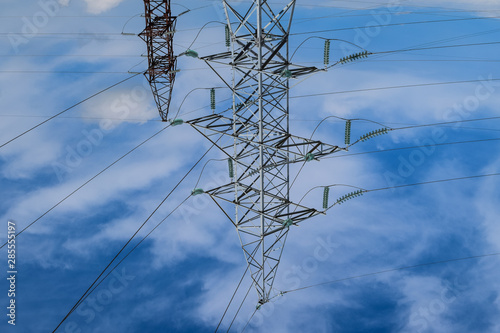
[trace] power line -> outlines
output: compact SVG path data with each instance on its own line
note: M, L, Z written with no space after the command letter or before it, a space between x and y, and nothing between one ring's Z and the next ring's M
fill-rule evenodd
M213 144L200 158L189 170L179 181L160 203L157 206L153 211L135 232L123 246L113 258L110 262L102 271L90 286L79 299L68 313L61 321L54 330L53 333L57 331L57 330L63 323L79 306L83 301L92 291L94 286L118 257L125 249L128 245L136 236L140 231L153 216L180 185L195 168L201 161L211 150L215 145Z
M396 59L392 60L391 59L383 60L374 60L366 59L363 61L370 62L479 62L483 63L488 62L497 63L495 62L500 62L500 60L496 60L490 59L487 60L483 59L422 59L404 60L400 60Z
M480 118L463 120L455 121L443 122L427 124L415 125L406 126L404 127L394 128L391 130L398 130L411 129L425 127L430 127L444 125L454 124L459 123L474 122L478 121L495 120L500 119L500 117L487 117L485 118Z
M331 0L331 2L340 2L353 3L372 4L372 6L360 8L346 7L340 7L337 5L333 5L317 4L307 3L297 4L297 6L304 7L317 7L321 8L346 9L353 9L347 12L353 12L362 10L378 8L383 7L387 8L396 6L391 6L391 4L386 2L371 2L367 1L345 0ZM437 6L417 5L409 2L408 6L419 8L425 8L427 9L432 8L442 10L463 10L463 9L452 7ZM399 3L394 3L400 6L402 2L407 2L411 0L400 0ZM288 3L284 2L280 3L276 2L269 2L275 4L285 5ZM484 10L478 9L477 12L489 12L488 10Z
M498 41L495 41L491 42L473 43L463 44L451 45L437 46L429 47L407 48L398 50L388 51L383 51L375 52L372 54L381 54L396 53L413 51L417 51L435 49L454 48L463 47L478 46L482 46L495 45L500 44L500 42Z
M77 192L103 173L133 152L161 133L165 130L171 126L168 125L145 140L138 145L133 148L98 173L92 177L80 186L58 202L49 209L20 231L16 235L16 237L23 233L26 230L58 206ZM7 245L7 242L0 247L0 249Z
M76 119L83 120L81 119L88 120L107 120L126 121L149 122L161 122L161 120L157 119L148 119L126 118L122 118L100 117L93 117L79 116L75 116L71 117L67 116L68 117L58 117L58 119ZM49 118L52 116L34 115L20 115L4 114L0 114L0 117L24 118Z
M482 178L489 177L500 176L500 173L492 173L490 174L468 176L453 178L438 180L422 182L410 184L397 185L388 187L373 189L365 191L368 192L373 192L386 190L391 189L402 188L416 186L431 184L441 183L445 182L449 182L465 180Z
M51 18L51 19L56 18L90 18L99 19L99 20L103 18L130 18L130 16L123 16L115 15L111 16L109 15L97 15L99 16L93 15L56 15L52 17ZM22 18L27 16L11 15L0 15L0 18Z
M136 232L122 248L101 273L95 280L70 311L53 331L52 333L55 333L62 324L83 302L111 273L122 261L120 261L117 265L113 267L107 275L106 275L99 281L100 277L104 274L114 261L121 253L129 243L142 228L144 225L162 204L162 202L148 218L139 228ZM172 212L176 211L189 197L188 197L177 206ZM130 254L130 252L126 255ZM167 215L170 216L171 214ZM135 248L131 249L134 250Z
M110 120L129 121L152 122L164 122L158 118L157 120L153 119L146 119L124 118L97 117L73 116L75 117L58 117L58 119L78 119L101 120ZM25 118L23 117L30 118L48 118L52 116L24 115L13 115L9 114L5 115L0 114L0 117L18 117ZM181 116L194 113L201 110L206 109L210 107L210 105L205 105L205 106L180 114ZM220 102L226 102L231 99L226 99ZM223 111L225 112L229 110Z
M73 35L80 36L127 36L121 33L105 32L38 32L37 35L68 35L75 36ZM21 32L0 32L0 36L6 36L16 34L21 34Z
M140 74L136 74L132 76L123 80L104 89L103 89L96 93L75 104L53 116L20 134L6 142L1 145L0 144L0 148L2 148L8 144L28 133L62 114L99 95L104 92L113 88L135 77Z
M226 332L227 333L229 332L232 326L240 311L245 301L248 296L251 289L252 289L253 283L253 281L250 285L248 290L244 298L240 304L240 305L231 322Z
M493 16L489 17L480 17L464 18L450 19L434 20L422 21L406 22L385 24L369 25L364 26L350 27L330 29L304 32L294 33L290 35L301 35L318 33L331 32L351 30L360 29L365 29L381 27L387 27L409 25L425 24L436 23L442 23L451 22L466 21L483 20L500 18L500 16Z
M179 209L189 198L188 196L186 199L185 199L179 204L164 218L147 234L120 260L90 291L82 300L78 306L82 304L87 298L89 296L100 286L119 265L123 263L124 260L128 258L131 253L137 249L139 245L143 243L151 234L154 231L169 217Z
M253 318L255 314L257 311L257 309L255 309L250 317L246 323L246 324L243 328L241 332L242 333L244 333L249 324Z
M437 143L430 145L421 145L406 147L379 150L375 151L371 151L356 153L340 155L329 156L322 159L329 159L345 157L362 155L396 151L403 150L413 149L424 148L439 146L455 145L462 144L472 143L489 142L500 141L500 138L494 138L492 139L488 139L474 140L454 142L444 143Z
M97 36L91 37L85 37L65 36L41 36L37 35L30 38L43 39L54 39L75 40L95 40L104 41L117 40L123 42L139 42L138 40L129 38L119 38L101 37Z
M230 300L219 322L215 330L215 333L217 333L218 330L229 308L236 294L239 289L250 266L247 264L246 268ZM250 288L249 291L251 288L250 286Z
M465 80L461 81L455 81L441 82L429 83L417 84L403 85L383 87L373 88L358 89L354 90L350 90L331 92L320 93L304 95L293 96L289 97L292 99L297 98L312 97L330 95L344 94L353 93L373 91L387 90L396 89L410 88L432 86L451 85L456 84L477 83L484 82L484 80ZM487 80L491 81L500 81L500 79L494 78Z
M0 70L0 73L23 74L134 74L138 75L143 73L138 73L127 71L129 72L123 71L62 71L40 70ZM190 69L181 69L182 72L189 71L197 71L208 70L208 68L192 68Z
M37 70L0 70L0 73L19 74L133 74L138 75L137 73L133 73L122 71L59 71ZM141 74L143 73L138 73Z
M469 14L472 12L465 10L450 10L444 11L406 11L398 14L398 16L405 15L433 15L446 16L455 17L450 15L445 14L460 13L465 13ZM337 14L315 17L300 19L297 20L297 24L299 24L308 21L337 17L343 18L350 17L373 17L373 13L367 13L365 14L353 14L351 15ZM500 11L500 10L475 10L475 12L481 12L485 13L496 12Z
M493 253L491 254L480 255L474 256L461 258L451 259L439 261L420 264L415 265L396 268L375 272L354 276L324 282L295 289L284 291L283 294L290 293L296 291L302 290L324 285L356 279L371 276L378 275L386 273L422 267L427 266L440 264L452 262L463 261L467 260L478 259L487 257L500 256L500 253Z
M361 59L357 62L367 62L371 63L382 62L451 62L474 62L489 63L487 62L495 63L500 62L500 59L494 59L476 58L468 57L460 58L456 58L452 56L446 55L448 56L440 55L424 55L426 56L432 56L444 58L445 59L375 59L369 58ZM316 61L302 62L304 64L313 64L324 63L317 59ZM301 48L320 50L320 48L306 47ZM405 50L400 51L390 51L393 52L404 52ZM411 55L422 55L424 54L415 54L415 53Z
M22 57L110 57L117 58L121 57L126 58L132 58L141 57L141 55L133 55L113 54L115 55L107 54L101 55L93 54L91 55L75 54L25 54L0 54L0 57L13 57L17 58Z

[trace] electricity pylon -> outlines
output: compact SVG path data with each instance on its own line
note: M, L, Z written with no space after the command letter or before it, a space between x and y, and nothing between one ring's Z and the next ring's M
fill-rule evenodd
M339 147L291 135L289 125L289 81L320 71L320 69L292 64L289 60L289 38L296 1L290 1L283 9L265 0L256 0L233 3L223 0L227 23L226 30L228 51L200 58L213 69L233 94L232 117L217 113L186 121L228 156L231 183L206 191L236 227L258 296L260 305L268 302L271 297L277 270L290 226L296 225L322 212L294 203L290 197L290 163L308 162L344 149ZM225 65L232 68L232 77L226 78L216 70L214 65ZM227 203L235 204L236 213L228 212Z
M177 17L172 15L170 0L144 0L145 10L146 28L138 35L147 43L148 63L148 68L145 75L150 85L161 117L163 121L167 121L169 108L172 95L172 91L177 70L176 71L177 57L174 55L173 42Z

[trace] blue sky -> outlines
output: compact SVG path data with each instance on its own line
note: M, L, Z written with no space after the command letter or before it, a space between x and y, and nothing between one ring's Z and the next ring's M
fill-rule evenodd
M287 293L257 311L244 332L500 332L499 256L492 256L437 264L358 277L395 268L500 252L498 176L372 192L337 207L318 217L291 228L275 285L277 293L335 280L339 282ZM15 220L20 231L107 166L163 128L145 77L128 73L145 70L145 44L135 35L143 29L143 2L115 0L45 0L24 2L3 0L0 24L0 145L51 116L126 78L131 79L61 115L0 149L0 240L7 241L7 220ZM51 332L122 246L175 185L210 146L195 130L186 125L167 129L94 179L26 230L17 240L17 326L9 326L4 313L0 322L1 332ZM142 243L63 324L57 332L207 332L214 331L246 267L235 229L209 198L199 195L188 200ZM294 135L309 137L324 117L364 118L392 127L497 117L500 91L497 44L486 45L377 54L315 75L302 82L292 80L291 130ZM352 147L349 152L306 165L291 192L296 202L312 187L343 184L370 189L499 172L499 140L439 146L446 143L500 138L500 122L494 119L396 131ZM349 41L373 53L423 47L500 42L500 7L493 1L298 1L290 45L293 51L309 35ZM194 88L222 87L220 80L201 60L181 57L172 106L186 120L211 112L209 90L196 90L182 103L185 95ZM188 0L174 6L175 13L193 9L178 20L175 53L184 52L205 22L223 20L219 1ZM158 211L133 242L133 246L190 194L206 161L224 156L214 148ZM192 47L202 56L225 51L223 25L211 22ZM311 39L296 52L294 63L323 67L323 40ZM205 169L197 186L207 189L229 182L226 162L211 161ZM319 127L313 137L332 144L343 144L345 122L330 118ZM255 290L251 290L230 331L241 332L258 303ZM221 327L226 331L251 282L245 279ZM331 62L358 50L341 41L332 41ZM352 90L468 80L477 82L356 92ZM380 127L373 122L353 121L353 138ZM322 189L307 194L302 204L321 209ZM228 90L217 90L217 110L227 109ZM329 193L332 201L350 191L349 187L333 187ZM3 278L0 287L2 309L6 308L8 284ZM426 147L358 155L351 154L422 145ZM7 251L2 252L2 277L6 277ZM332 92L338 93L304 98L300 96ZM231 1L242 9L248 1ZM311 34L307 32L331 29L338 30ZM275 9L286 1L272 1ZM428 23L439 19L456 21Z

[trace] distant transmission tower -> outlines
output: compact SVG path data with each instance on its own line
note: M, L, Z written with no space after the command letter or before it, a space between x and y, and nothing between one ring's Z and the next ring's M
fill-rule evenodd
M147 43L148 63L148 68L145 74L151 87L160 115L163 121L167 121L169 108L177 69L177 58L174 54L174 47L173 42L177 17L172 15L171 4L170 0L144 0L145 8L146 28L138 35Z
M231 90L233 97L232 116L217 113L186 121L227 155L232 182L214 189L206 190L196 189L193 194L205 192L210 195L237 229L242 247L259 297L259 303L264 304L270 299L277 270L290 226L295 225L321 213L315 209L302 206L290 201L290 163L311 161L344 149L339 147L291 135L289 128L289 81L321 70L315 67L306 67L289 63L289 38L296 1L291 1L283 8L264 0L252 0L248 7L248 1L232 4L224 0L223 4L227 20L226 32L228 51L201 58L207 63ZM232 67L232 77L226 78L216 70L214 64ZM227 211L227 203L236 205L236 214Z

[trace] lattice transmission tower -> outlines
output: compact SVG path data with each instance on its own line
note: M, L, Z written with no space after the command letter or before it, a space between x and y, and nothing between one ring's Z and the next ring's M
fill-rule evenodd
M177 58L174 54L174 47L173 42L177 17L172 15L171 2L164 0L144 0L145 10L146 28L138 35L147 43L148 66L145 75L151 87L159 113L163 121L168 121L168 113L172 96L173 88L177 71Z
M230 174L232 181L227 184L204 192L210 195L237 229L241 243L261 305L268 302L271 297L277 270L290 227L322 213L316 209L305 207L293 202L290 197L290 163L311 161L344 149L339 147L291 135L289 126L290 114L289 81L319 71L317 67L306 67L291 63L289 59L289 40L296 1L291 1L283 8L264 0L251 0L232 4L228 1L222 1L227 19L226 31L228 51L200 58L212 68L232 92L233 99L232 116L216 113L186 122L196 129L228 156ZM225 78L213 65L226 65L232 69L232 77ZM233 203L236 207L236 213L228 211L223 203Z

